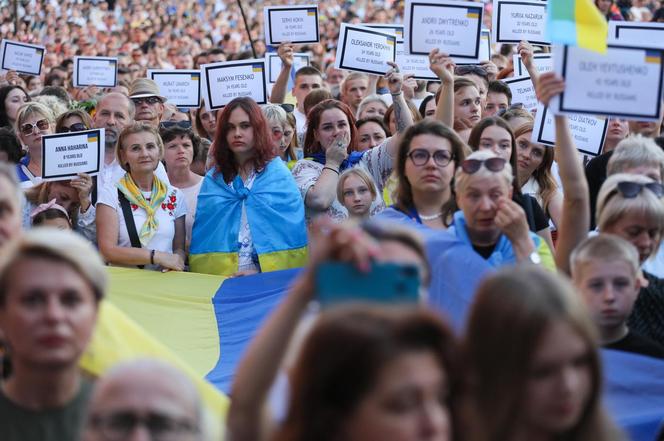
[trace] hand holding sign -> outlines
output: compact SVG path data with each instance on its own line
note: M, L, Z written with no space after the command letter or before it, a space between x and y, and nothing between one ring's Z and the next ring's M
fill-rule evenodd
M294 62L294 46L290 43L283 43L279 45L279 46L277 51L278 55L282 62L282 69L286 70L290 70Z
M401 93L402 89L404 78L400 71L398 66L395 62L387 62L391 69L384 75L388 83L388 88L391 94L395 95Z
M78 173L78 177L71 180L70 186L76 190L78 196L81 209L82 212L85 212L91 204L91 194L93 186L93 182L92 178L89 174L85 173Z
M454 77L455 63L446 53L442 53L439 49L434 49L429 53L430 66L430 70L436 74L442 83L448 85L454 83Z

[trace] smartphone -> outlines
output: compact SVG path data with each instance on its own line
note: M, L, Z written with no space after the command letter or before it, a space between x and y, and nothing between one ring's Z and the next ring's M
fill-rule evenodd
M321 265L316 276L316 289L317 297L322 307L353 301L366 302L374 302L387 304L404 303L418 303L419 299L420 277L418 268L414 265L390 263L373 263L369 272L362 272L350 263L329 262Z

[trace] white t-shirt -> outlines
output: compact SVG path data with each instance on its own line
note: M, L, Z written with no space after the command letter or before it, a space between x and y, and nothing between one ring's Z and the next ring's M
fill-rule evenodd
M145 248L152 250L169 253L173 253L173 241L175 233L175 220L187 214L187 208L186 199L182 191L168 184L165 199L155 215L158 223L158 230ZM105 186L99 195L97 205L101 204L106 205L115 210L118 217L118 232L117 245L123 247L132 247L131 242L118 196L118 189L114 186ZM135 225L138 235L147 218L147 211L137 206L131 205ZM151 192L143 192L144 197L149 198Z
M195 217L197 206L197 200L203 180L202 178L199 182L189 187L183 188L180 189L184 195L186 201L187 211L185 223L186 229L186 250L188 250L192 235L192 229Z

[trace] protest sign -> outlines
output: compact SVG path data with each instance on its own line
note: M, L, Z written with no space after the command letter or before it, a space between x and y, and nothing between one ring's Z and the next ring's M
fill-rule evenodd
M285 42L296 43L314 43L319 41L318 7L315 5L300 5L296 6L269 6L264 8L264 16L266 44L275 46Z
M239 97L250 97L259 104L267 104L265 59L251 59L238 61L205 64L201 66L202 86L206 108L210 111L222 108L232 100Z
M196 70L147 70L147 77L153 80L157 85L161 95L167 98L168 102L182 108L196 108L200 106L201 95L200 90L200 71Z
M99 87L114 87L117 83L117 72L118 62L117 58L109 57L74 57L74 64L73 83L74 87L96 86Z
M482 61L491 61L491 50L490 31L487 29L481 29L480 40L479 55L476 60L466 59L461 59L452 57L456 65L477 64Z
M384 75L390 68L386 61L394 62L396 57L396 36L391 33L361 26L342 23L337 48L337 56L335 62L335 68L380 75Z
M662 50L633 46L609 44L606 55L578 47L554 46L554 64L555 72L565 79L565 90L550 103L551 110L555 113L573 113L612 116L645 121L658 121L660 116L662 95L663 54Z
M533 54L533 63L538 73L549 72L553 70L553 59L551 53L545 54ZM523 62L518 54L514 54L513 56L514 76L528 76L529 74Z
M608 125L608 118L602 117L597 117L592 115L570 114L568 117L568 124L575 146L581 152L589 155L596 156L601 153L605 139ZM540 103L537 108L531 141L535 143L551 146L555 146L555 126L553 113L549 111L549 108Z
M479 61L480 51L480 37L483 13L483 7L482 3L444 0L406 0L405 11L405 43L406 53L413 55L428 55L432 49L436 48L454 58Z
M530 77L528 76L516 77L508 78L501 80L509 86L512 93L512 104L521 103L526 110L531 111L537 108L538 103L534 87Z
M34 45L3 39L0 45L0 68L3 70L13 70L19 73L34 75L41 75L42 62L46 51L43 46Z
M78 173L86 173L90 175L98 174L102 166L105 132L103 128L84 131L47 135L42 136L42 174L41 178L45 181L56 181L76 178Z
M265 53L268 83L273 84L276 82L282 67L282 62L281 60L276 52ZM296 72L302 67L310 65L310 55L303 53L293 54L293 64L292 69Z
M437 75L430 70L429 66L430 62L428 56L416 55L409 55L404 53L404 43L397 43L396 62L403 74L413 74L415 79L429 80L438 81L439 79Z
M362 26L377 29L383 31L389 32L395 34L397 38L397 43L402 43L404 40L404 25L400 24L390 24L373 23L369 24L362 24Z
M654 44L660 47L660 43L664 37L664 23L637 22L617 21L608 21L609 28L608 37L608 43L630 43L641 44L646 43L649 45Z
M540 0L493 0L492 32L493 43L507 43L516 44L523 40L538 45L549 45L550 41L546 38L547 2Z

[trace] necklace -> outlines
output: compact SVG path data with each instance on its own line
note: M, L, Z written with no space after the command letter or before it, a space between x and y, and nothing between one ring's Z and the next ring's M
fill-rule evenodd
M443 213L441 212L436 214L427 216L423 215L420 214L419 216L421 220L428 221L434 220L438 218L442 217Z

